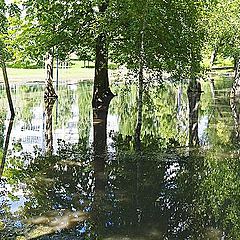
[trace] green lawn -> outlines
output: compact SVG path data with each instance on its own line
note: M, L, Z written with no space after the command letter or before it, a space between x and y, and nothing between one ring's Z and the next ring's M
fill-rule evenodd
M94 72L93 63L90 63L91 68L83 68L83 62L77 61L72 61L70 67L68 68L62 69L64 68L59 68L59 83L63 83L67 81L72 81L76 82L77 81L92 80L94 76ZM43 69L23 69L11 68L7 68L8 75L10 84L12 82L25 82L44 81L45 79L45 70ZM56 68L54 68L54 80L56 80ZM0 74L0 80L2 83L3 79L2 74Z

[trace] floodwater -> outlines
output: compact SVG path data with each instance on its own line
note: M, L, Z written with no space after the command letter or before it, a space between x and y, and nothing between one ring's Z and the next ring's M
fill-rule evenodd
M0 155L2 159L0 171L0 240L14 239L18 240L29 239L84 239L127 240L164 239L168 240L181 239L240 239L240 172L239 131L240 119L238 102L230 100L229 95L232 79L224 77L215 77L214 85L207 81L202 83L203 91L199 108L196 136L200 145L190 147L189 140L187 87L183 85L174 86L169 84L164 87L150 86L144 95L142 137L142 151L135 151L134 131L137 115L135 86L120 84L112 86L117 95L111 102L108 110L92 112L91 105L92 86L88 82L59 86L58 101L43 102L44 87L40 85L20 85L12 87L16 116L13 122L9 121L10 117L4 90L0 90Z

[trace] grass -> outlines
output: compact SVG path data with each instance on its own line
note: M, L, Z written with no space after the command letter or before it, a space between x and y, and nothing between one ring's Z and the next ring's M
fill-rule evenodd
M74 82L78 81L91 80L94 78L94 67L93 62L89 63L90 68L83 68L84 63L81 61L71 61L71 66L68 68L60 68L59 66L59 83L69 81ZM19 82L34 82L45 81L45 69L25 69L11 68L7 68L8 76L10 84L12 82L16 83ZM54 80L56 80L56 66L54 69ZM1 73L0 76L0 82L3 82L3 77Z

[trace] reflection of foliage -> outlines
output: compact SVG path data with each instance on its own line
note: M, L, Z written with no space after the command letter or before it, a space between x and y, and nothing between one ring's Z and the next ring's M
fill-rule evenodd
M86 139L86 141L89 137L89 134L91 123L92 116L90 115L92 111L91 110L92 90L92 84L88 83L79 83L78 86L77 93L78 97L79 117L78 125L79 135L80 139Z
M17 116L16 123L20 119L26 123L30 123L34 115L33 108L40 105L43 101L42 95L43 87L43 86L36 85L34 86L23 86L19 87L17 94L16 92L15 105L16 110L19 114ZM14 93L13 96L14 98Z
M105 164L104 174L107 181L100 193L94 191L94 182L101 179L94 179L94 170L92 151L86 147L85 140L74 145L59 141L59 150L56 155L49 157L42 156L37 150L34 156L24 155L10 158L5 173L9 183L15 190L19 190L19 181L24 187L24 196L27 200L24 206L16 213L20 221L24 218L30 219L28 223L32 224L31 228L40 230L39 226L51 226L52 218L59 219L66 216L66 210L70 211L68 217L75 213L79 216L68 228L54 233L49 230L45 234L53 233L53 237L71 236L73 240L78 236L93 239L96 233L100 240L104 236L114 237L121 233L141 237L157 239L165 238L172 239L207 239L212 232L219 234L224 230L226 235L236 239L239 214L233 214L238 213L239 199L238 189L239 185L238 173L239 169L237 158L229 157L229 154L222 154L231 151L238 156L233 147L221 147L211 151L201 153L194 151L188 153L185 149L181 152L170 150L163 145L159 149L159 145L149 151L145 151L140 154L135 152L131 146L131 142L118 136L114 141L116 152ZM3 208L9 219L13 219L8 208ZM27 228L28 235L33 232L26 224L21 227ZM48 223L36 223L42 219L47 219Z
M60 88L58 92L58 102L54 105L57 105L57 111L58 115L57 117L58 119L56 127L59 127L66 126L67 121L70 119L71 119L72 115L71 108L73 103L74 103L76 95L75 94L73 90L72 90L67 86L68 87L62 86L60 86Z
M45 157L37 150L34 156L28 154L24 154L20 157L13 157L9 159L5 174L14 188L17 189L23 185L25 186L24 196L27 200L24 207L17 212L20 221L24 223L23 219L26 217L28 219L39 219L43 212L45 213L44 217L51 218L51 216L59 217L65 212L64 209L74 212L80 211L84 213L91 203L91 194L92 188L89 179L92 175L92 170L90 158L84 142L72 146L64 143L65 142L60 142L58 155L50 157ZM77 225L78 221L73 222L73 226ZM78 217L84 217L83 213ZM33 224L34 220L29 222ZM17 184L21 182L20 186Z
M232 79L222 77L220 78L215 78L214 83L214 99L210 92L209 86L205 84L203 90L204 88L204 94L201 102L202 106L202 113L200 114L207 116L208 120L208 127L206 131L209 143L216 145L222 144L223 141L226 144L230 144L232 140L233 121L232 116L232 112L229 103L229 96L230 88L232 81Z
M208 221L213 223L217 229L223 229L228 239L238 239L240 232L239 233L240 220L239 215L240 217L239 206L240 202L239 183L240 181L238 171L239 173L239 155L237 150L234 146L228 145L223 145L209 151L204 162L205 168L204 173L204 177L201 182L201 194L200 196L202 208L199 209L200 214L208 213Z
M179 131L178 125L181 123L177 119L176 102L176 98L177 92L174 86L166 85L165 87L161 86L154 86L148 89L145 89L145 92L143 102L143 115L142 138L145 143L149 142L150 138L155 139L153 138L165 139L170 142L179 142L182 144L184 144L186 140L186 133ZM119 116L119 132L124 135L133 136L136 125L136 90L134 86L126 85L117 89L117 97L112 100L111 106L110 113L113 112ZM183 105L181 108L183 108L187 101L186 96L183 96L181 100Z

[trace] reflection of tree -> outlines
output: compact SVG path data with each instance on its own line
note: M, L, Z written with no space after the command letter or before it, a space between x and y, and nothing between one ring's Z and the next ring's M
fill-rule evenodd
M179 144L183 145L186 141L186 135L184 129L186 124L184 115L181 120L175 118L176 114L176 92L174 86L170 85L163 86L153 86L144 92L142 113L143 117L142 128L142 141L145 147L152 145L158 144L159 146L165 143L170 145ZM134 136L135 123L137 115L136 102L136 90L134 86L126 85L128 86L121 86L119 92L114 89L117 93L117 97L113 101L110 111L110 113L119 115L119 132L124 136ZM187 100L185 94L182 97L182 110L184 111L187 105ZM177 126L178 126L179 120L183 128L180 132Z
M93 123L94 133L93 150L93 164L94 170L95 188L92 219L95 223L97 229L103 228L104 224L104 214L102 211L104 208L102 203L105 201L105 189L107 182L105 172L105 167L107 155L107 131L106 126L107 128L107 124L108 106L107 108L95 109L93 111Z
M53 150L53 112L52 112L54 104L56 100L55 98L46 98L44 99L45 107L45 141L46 153L48 154L52 154Z
M237 96L232 96L230 99L230 104L231 108L234 121L235 134L235 138L238 142L240 139L240 114L239 109L238 105L239 107L239 102L237 98L235 97Z
M199 82L194 83L196 84L193 83L189 85L188 90L189 111L189 146L197 145L199 144L198 129L198 122L199 108L201 93L201 86Z
M89 135L91 123L91 112L92 90L92 85L88 83L79 83L78 86L77 90L77 94L78 98L77 98L79 109L79 117L78 126L79 138L82 139L89 139ZM86 142L87 144L89 143L87 142Z
M0 179L2 176L5 164L7 152L10 139L10 137L13 125L14 120L14 116L12 116L9 121L9 125L8 126L6 135L4 143L3 152L1 160L0 173Z

